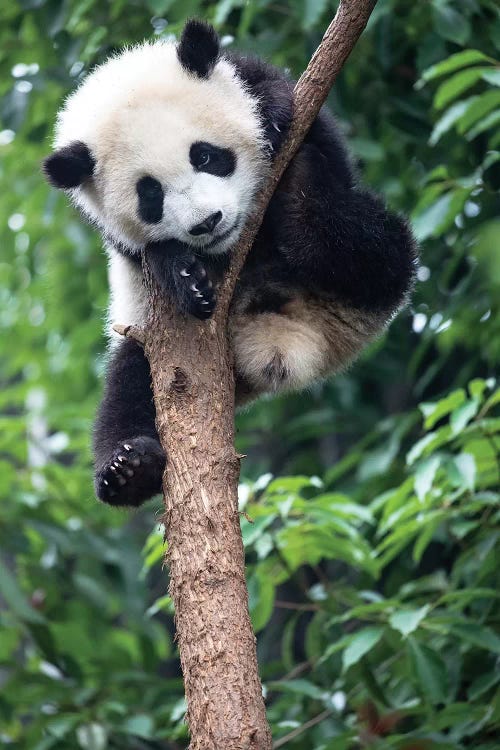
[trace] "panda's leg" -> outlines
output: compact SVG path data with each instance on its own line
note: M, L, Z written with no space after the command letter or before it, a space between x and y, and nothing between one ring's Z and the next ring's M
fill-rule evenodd
M416 266L417 248L407 222L400 216L387 209L381 199L368 190L343 186L335 180L335 166L313 144L305 144L293 162L280 187L271 201L267 218L272 227L275 245L289 269L290 277L313 293L328 293L343 301L348 307L372 313L385 311L388 316L402 306L411 288Z
M140 345L129 339L119 344L114 352L108 367L104 396L98 411L94 431L95 489L97 496L102 500L113 505L128 506L137 506L161 490L161 482L166 460L159 441L155 425L155 414L149 365Z
M361 312L337 300L304 294L295 291L292 297L278 310L255 313L247 311L230 316L230 328L236 368L236 402L239 407L263 394L299 390L309 387L315 382L347 367L356 358L366 345L375 339L383 329L387 321L384 314Z
M320 325L311 318L306 306L300 300L287 303L282 312L265 312L254 314L244 313L231 316L230 326L236 373L236 397L237 405L241 405L264 393L275 393L288 390L300 390L326 374L328 345Z

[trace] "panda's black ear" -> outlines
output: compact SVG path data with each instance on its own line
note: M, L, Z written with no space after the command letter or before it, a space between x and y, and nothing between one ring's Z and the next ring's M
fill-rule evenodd
M220 50L220 43L219 38L214 28L210 25L202 21L191 19L185 25L177 50L178 59L183 67L190 72L194 73L202 78L208 78L212 71L217 61Z
M68 145L57 150L44 160L42 167L45 175L50 184L57 188L66 189L77 187L93 175L95 165L95 161L88 147L84 142L76 141Z

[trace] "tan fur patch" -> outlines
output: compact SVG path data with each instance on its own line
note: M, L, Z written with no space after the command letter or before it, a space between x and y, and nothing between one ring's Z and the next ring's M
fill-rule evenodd
M239 401L245 401L262 393L301 389L348 366L364 347L380 333L385 326L387 316L370 314L350 309L334 300L326 300L309 296L296 298L282 307L282 313L239 314L231 316L230 325L237 373L243 384Z

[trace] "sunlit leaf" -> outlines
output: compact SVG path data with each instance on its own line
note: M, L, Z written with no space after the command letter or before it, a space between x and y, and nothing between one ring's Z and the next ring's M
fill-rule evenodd
M476 474L476 466L474 458L470 453L462 453L454 458L454 463L459 473L463 480L465 486L470 490L474 489Z
M104 726L96 722L82 725L76 731L79 746L84 750L105 750L107 743L107 732Z
M453 55L427 69L422 75L422 78L427 81L440 76L477 63L490 62L494 63L495 61L476 49L470 49L459 52Z
M477 97L472 97L468 99L456 102L448 108L435 125L429 139L429 143L431 146L435 146L443 135L449 131L468 109L470 105L474 103L477 99Z
M432 487L433 481L441 462L440 456L431 456L420 463L415 472L415 491L419 499L423 500Z
M348 670L352 665L356 664L368 653L373 649L380 640L384 632L383 627L367 627L355 634L351 639L344 651L342 663L344 672Z
M470 88L482 78L484 73L490 70L484 67L477 67L461 71L452 76L439 86L434 99L434 103L437 109L441 109L455 99L462 93Z
M401 633L403 637L407 637L411 633L416 630L421 622L426 616L430 609L429 605L425 605L419 609L404 609L393 612L389 618L389 623L393 628Z

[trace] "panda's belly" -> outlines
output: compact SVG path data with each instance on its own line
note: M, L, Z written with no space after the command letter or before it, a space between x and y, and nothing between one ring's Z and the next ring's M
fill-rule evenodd
M112 330L113 324L132 325L142 325L146 323L147 317L147 294L143 282L143 276L141 266L137 264L113 250L108 248L109 262L108 272L110 289L110 302L108 312L108 331L111 338L121 340L121 336Z

